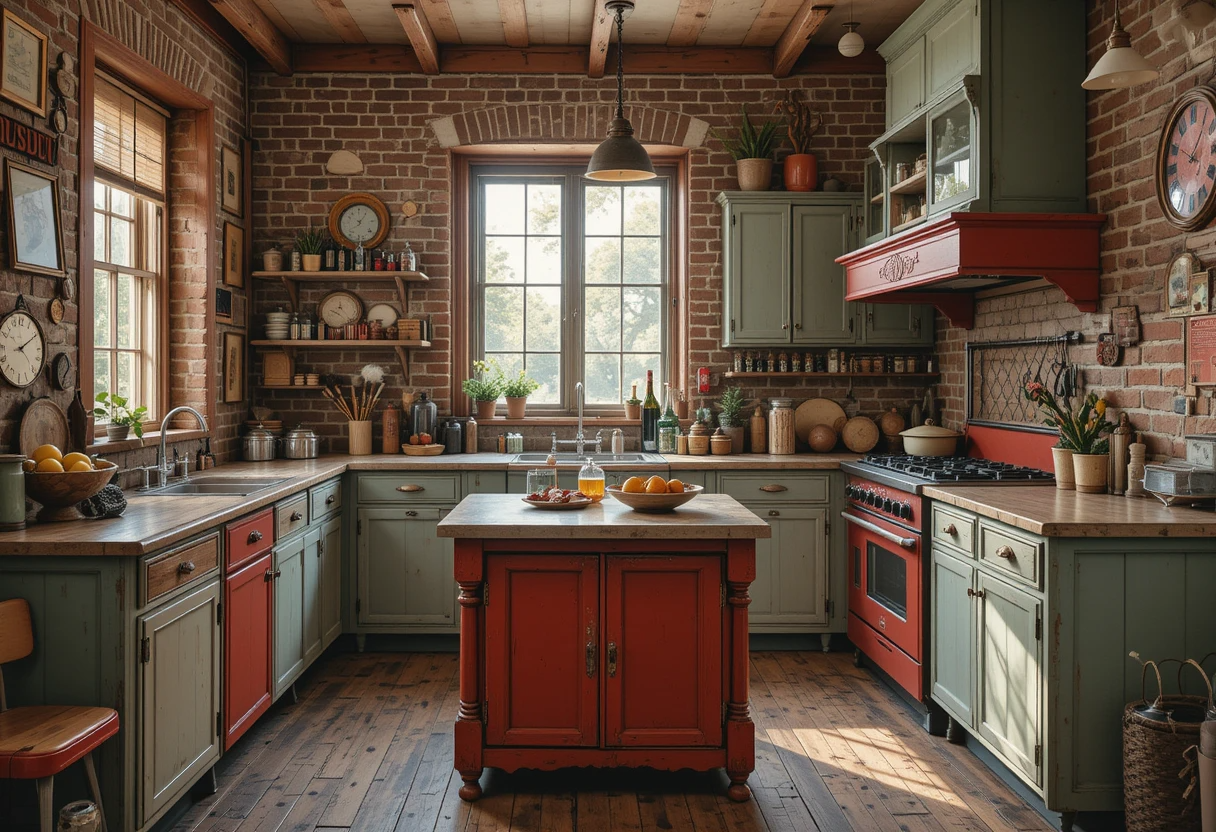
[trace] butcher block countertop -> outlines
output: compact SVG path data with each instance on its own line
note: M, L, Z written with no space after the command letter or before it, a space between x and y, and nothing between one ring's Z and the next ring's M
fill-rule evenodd
M924 488L923 495L1042 536L1085 538L1192 538L1216 535L1216 512L1211 508L1166 507L1153 497L1137 498L1100 494L1085 494L1048 486L953 486L931 485Z
M438 524L438 535L442 537L493 539L608 539L625 540L754 539L772 537L769 525L729 495L703 494L671 512L659 514L636 512L609 496L585 509L555 511L538 509L524 503L518 494L475 494L467 497Z

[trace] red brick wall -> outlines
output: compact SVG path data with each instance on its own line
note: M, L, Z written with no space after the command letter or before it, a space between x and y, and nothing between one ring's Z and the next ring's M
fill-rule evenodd
M1213 26L1197 38L1202 50L1192 58L1178 42L1168 43L1165 22L1170 6L1148 0L1123 0L1119 6L1134 47L1162 70L1160 80L1130 89L1089 94L1087 156L1090 209L1109 215L1102 237L1101 310L1095 314L1081 314L1055 289L982 300L977 305L976 328L970 332L952 327L939 316L939 348L944 374L942 388L947 423L958 427L965 416L963 347L966 342L1060 334L1068 329L1084 332L1086 342L1071 349L1071 360L1082 366L1085 387L1107 396L1117 414L1125 410L1154 455L1184 455L1184 434L1216 431L1216 417L1211 398L1199 395L1197 416L1184 417L1173 413L1173 398L1181 394L1184 381L1182 319L1163 314L1164 268L1176 253L1190 249L1207 265L1216 265L1216 229L1184 234L1165 222L1155 196L1154 166L1159 132L1172 104L1182 92L1209 80ZM1111 308L1131 304L1139 306L1142 325L1142 344L1125 350L1121 364L1111 369L1098 366L1095 355L1097 334L1108 331ZM1113 17L1113 3L1090 3L1089 66L1102 55Z

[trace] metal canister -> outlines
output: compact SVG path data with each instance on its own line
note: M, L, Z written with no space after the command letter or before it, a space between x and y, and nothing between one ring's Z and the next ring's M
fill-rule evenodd
M443 438L444 450L444 455L455 454L463 453L463 432L462 427L459 421L453 418L445 422Z
M247 461L268 461L275 459L275 450L276 440L273 434L259 424L244 437L243 444L243 458Z
M19 454L2 454L0 458L0 530L7 531L25 528L25 482L22 467L25 457Z

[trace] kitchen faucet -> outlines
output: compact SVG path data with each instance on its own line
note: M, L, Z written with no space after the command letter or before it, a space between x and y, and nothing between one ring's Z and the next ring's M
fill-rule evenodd
M550 453L556 454L560 445L567 444L573 444L577 455L583 455L588 447L592 445L591 441L585 438L584 427L584 410L585 390L584 385L581 381L575 384L576 399L578 410L578 421L576 435L573 440L558 440L556 431L551 433L552 444ZM594 442L595 454L602 453L602 430L597 430Z
M173 417L180 412L188 412L196 418L202 430L207 431L208 427L204 416L195 409L189 406L182 405L171 409L162 420L156 465L140 468L144 475L144 483L139 491L147 491L153 488L149 483L149 472L156 471L158 484L154 487L161 488L166 487L172 468L167 458L166 443L168 428ZM186 463L179 476L182 482L189 480L189 461L187 456Z

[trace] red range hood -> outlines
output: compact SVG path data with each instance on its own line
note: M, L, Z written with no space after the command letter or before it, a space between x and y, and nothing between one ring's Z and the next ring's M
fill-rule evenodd
M866 246L837 259L846 269L846 297L849 301L917 303L933 304L956 326L971 329L974 324L974 294L980 290L1041 278L1059 287L1079 310L1090 312L1098 310L1100 262L1100 230L1107 216L1101 214L983 213L957 212L941 216L916 228Z

